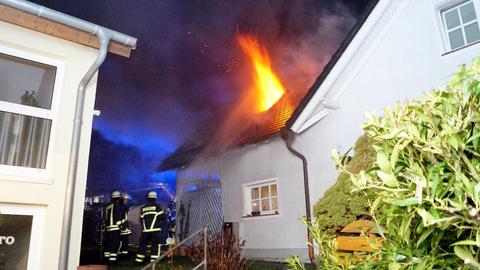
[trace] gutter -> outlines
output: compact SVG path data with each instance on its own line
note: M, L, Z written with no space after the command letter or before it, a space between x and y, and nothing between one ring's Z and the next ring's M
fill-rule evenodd
M285 141L287 149L293 154L299 158L302 162L303 169L304 187L305 200L306 214L306 218L307 222L311 222L311 217L310 194L309 188L308 167L308 163L306 157L301 153L292 147L292 143L295 138L295 133L290 129L282 128L280 132L281 138ZM311 263L315 265L315 257L313 243L313 238L311 233L307 228L307 239L309 244L308 247L308 252L309 258Z
M76 104L73 122L72 140L69 157L69 164L66 187L66 193L62 229L62 234L59 258L60 258L58 269L68 269L69 255L73 210L80 147L81 129L83 122L83 118L86 90L87 85L98 70L104 61L108 52L108 46L111 41L115 41L130 47L135 48L138 39L129 36L65 14L24 0L0 0L0 3L22 11L81 30L97 36L99 40L99 53L96 59L80 82L78 88Z

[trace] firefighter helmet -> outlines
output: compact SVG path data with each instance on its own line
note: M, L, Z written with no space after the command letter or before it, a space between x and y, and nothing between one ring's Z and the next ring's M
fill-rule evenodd
M148 193L147 198L150 198L157 199L157 193L155 191L151 191L149 192Z
M121 196L120 192L119 191L116 191L112 192L112 199L115 198L120 198Z

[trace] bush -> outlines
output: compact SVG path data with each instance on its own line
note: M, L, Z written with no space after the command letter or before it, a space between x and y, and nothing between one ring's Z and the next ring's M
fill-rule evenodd
M375 157L372 166L367 166L358 171L344 164L336 152L331 152L343 174L347 174L355 187L354 192L374 198L369 204L369 216L379 225L383 225L385 229L383 246L376 252L368 255L357 265L343 266L336 256L336 242L326 231L327 227L316 222L307 225L321 251L319 261L321 266L327 269L387 269L391 270L406 269L480 269L479 257L480 251L480 61L476 59L470 68L463 66L452 81L443 89L437 89L427 93L424 98L413 100L402 105L398 104L392 109L387 108L381 118L369 114L369 121L364 125L364 129L375 153ZM302 269L302 264L293 258L287 261L293 269Z
M358 192L366 191L376 197L370 206L371 217L385 227L388 233L376 268L395 269L480 269L479 257L480 251L480 87L480 61L476 60L470 68L463 66L452 81L443 89L434 90L421 99L417 99L384 111L382 118L370 115L364 129L372 141L376 154L374 168L357 172L352 171L346 166L341 165L337 154L335 158L344 172L349 174Z
M207 255L208 269L211 270L231 270L229 269L247 270L249 265L248 261L242 257L241 251L245 245L245 241L241 241L232 236L221 233L212 233L208 235L208 248ZM200 242L197 244L191 247L189 251L189 258L197 265L204 260L204 255L203 236Z
M368 215L368 197L358 193L352 194L353 186L348 173L342 172L338 177L336 183L326 191L322 198L314 205L314 215L316 219L315 227L319 230L333 235L337 233L346 225L358 219ZM351 160L346 166L347 170L352 173L358 173L363 170L367 170L373 163L375 153L367 136L363 135L357 141L354 148L354 155Z

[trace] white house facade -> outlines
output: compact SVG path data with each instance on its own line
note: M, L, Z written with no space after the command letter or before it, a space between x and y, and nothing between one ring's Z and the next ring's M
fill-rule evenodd
M67 192L67 177L72 139L74 113L79 83L99 54L99 49L86 46L82 36L94 36L13 8L0 2L0 225L0 269L58 269L60 258L60 243L66 232L62 230ZM87 86L83 113L78 162L70 239L68 269L76 269L79 262L81 234L91 132L97 79L96 74Z
M309 177L310 201L312 206L335 181L338 174L330 155L330 150L335 147L341 153L347 151L362 133L365 112L381 113L384 108L409 98L421 97L423 93L447 82L462 64L467 64L480 55L480 33L478 19L480 15L480 0L380 0L355 34L335 56L285 126L296 134L292 146L306 157ZM266 141L236 149L205 159L196 161L177 171L177 193L180 198L190 185L195 185L201 175L218 174L222 188L224 221L237 223L239 238L246 240L245 255L252 258L280 260L290 255L296 254L307 260L306 229L297 218L305 215L304 188L301 160L289 151L280 137L276 136ZM259 215L252 215L253 210L260 210Z

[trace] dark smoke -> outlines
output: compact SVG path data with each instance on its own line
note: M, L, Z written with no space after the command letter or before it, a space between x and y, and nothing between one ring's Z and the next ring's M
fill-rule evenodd
M129 59L110 54L100 72L97 91L96 108L102 110L102 116L93 123L108 139L137 146L144 154L159 160L173 151L189 137L197 141L206 141L202 134L214 132L219 126L242 96L242 71L246 62L235 40L235 32L254 33L270 52L272 63L288 89L301 92L305 91L319 73L340 41L351 27L368 0L344 0L338 1L322 0L300 1L278 0L228 0L223 1L205 0L182 1L176 0L33 0L40 4L107 27L138 37L138 48Z

